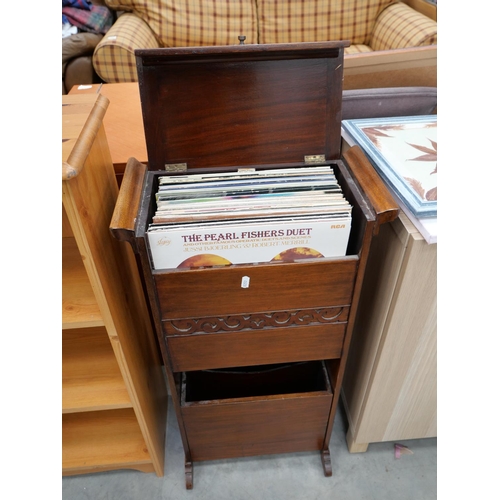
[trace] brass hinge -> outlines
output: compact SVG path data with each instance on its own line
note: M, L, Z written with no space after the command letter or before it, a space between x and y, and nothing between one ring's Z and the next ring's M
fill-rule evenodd
M165 171L170 172L186 172L187 170L187 163L176 163L174 164L165 164Z
M317 155L305 155L304 160L305 164L313 164L326 162L326 159L324 154L321 154Z

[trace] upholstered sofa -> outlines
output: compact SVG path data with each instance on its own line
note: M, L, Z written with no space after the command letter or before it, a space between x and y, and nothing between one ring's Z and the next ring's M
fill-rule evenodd
M246 37L245 44L285 43L333 40L348 40L352 43L346 50L344 69L344 88L427 86L435 87L437 83L437 23L435 19L435 5L426 0L395 1L386 0L232 0L227 2L208 0L161 0L155 1L133 0L105 0L108 7L122 13L112 27L97 45L93 55L94 68L101 79L109 83L138 81L134 50L140 48L175 47L238 44L240 34ZM417 11L418 2L431 11L431 15Z

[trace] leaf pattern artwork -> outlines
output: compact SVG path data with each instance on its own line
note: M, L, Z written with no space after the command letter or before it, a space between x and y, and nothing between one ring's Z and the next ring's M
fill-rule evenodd
M429 175L437 174L437 142L430 139L428 139L432 146L431 148L420 145L407 142L408 145L424 153L424 154L409 160L406 161L415 161L424 162L429 161L436 162L435 168ZM417 179L405 178L421 198L430 201L437 201L437 187L433 187L426 192L422 187L421 183L416 180Z
M428 139L432 146L432 149L424 146L408 143L412 147L426 154L414 158L407 161L437 161L437 142ZM436 170L432 173L437 173L437 165Z
M405 177L405 179L408 183L419 196L423 199L425 199L425 191L422 185L417 179Z
M436 187L427 191L425 195L425 199L428 201L437 201L437 187Z
M386 133L394 130L404 130L404 125L399 126L395 126L391 125L391 126L366 127L363 127L363 131L366 135L372 142L372 143L378 147L380 147L380 143L379 139L383 137L394 137L390 134Z
M404 202L409 204L411 210L416 215L432 216L436 214L437 204L437 123L434 117L410 117L403 119L397 118L392 119L386 118L370 120L359 120L359 127L355 120L351 123L346 120L346 129L359 139L360 143L366 143L366 151L375 167L385 180Z

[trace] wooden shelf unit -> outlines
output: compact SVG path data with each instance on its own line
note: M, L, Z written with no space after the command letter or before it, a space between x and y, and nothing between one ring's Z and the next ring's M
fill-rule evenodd
M62 397L62 475L70 475L126 468L163 475L167 405L166 383L133 252L117 242L111 235L109 225L118 193L118 188L102 122L109 101L101 95L63 96L62 117L63 126L62 145Z

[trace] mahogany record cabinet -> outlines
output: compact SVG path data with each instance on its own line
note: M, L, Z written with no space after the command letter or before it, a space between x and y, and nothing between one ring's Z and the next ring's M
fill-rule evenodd
M143 118L149 159L147 167L133 158L128 161L110 229L118 240L130 242L140 261L185 451L186 488L193 488L193 462L234 457L319 450L326 476L332 475L329 443L370 245L381 224L395 219L398 207L360 149L353 146L341 159L341 104L344 48L349 41L315 43L152 49L136 51ZM179 175L186 171L211 172L245 169L300 167L319 164L332 166L352 209L352 226L346 256L271 263L183 269L155 270L151 264L146 231L155 210L155 196L159 175ZM249 277L249 288L242 287L242 277Z

